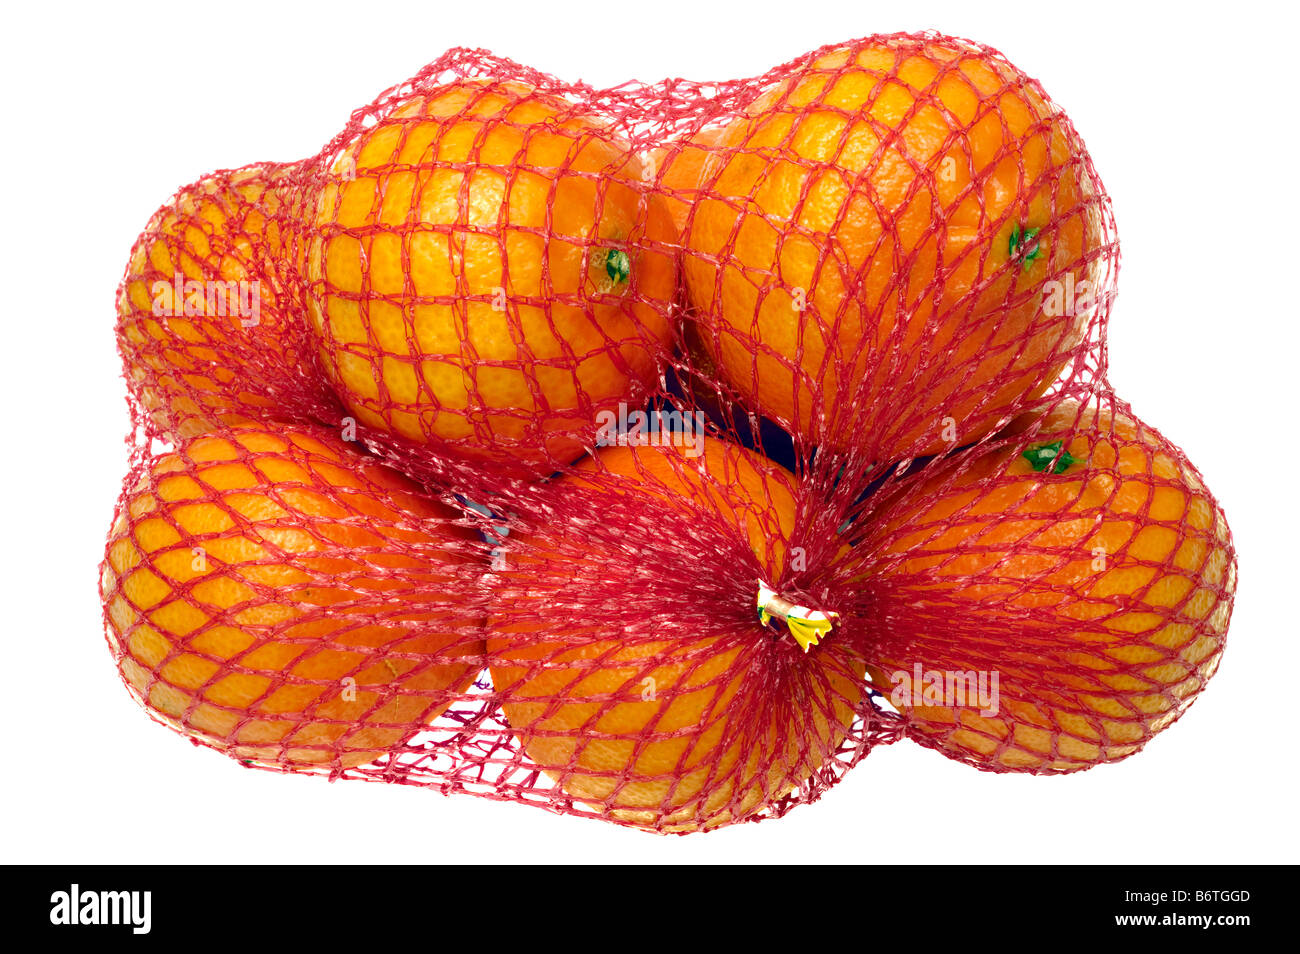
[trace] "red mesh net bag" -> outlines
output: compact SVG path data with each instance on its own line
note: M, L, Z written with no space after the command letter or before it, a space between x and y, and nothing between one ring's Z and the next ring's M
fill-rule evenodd
M1104 339L1120 260L1109 201L1076 130L1042 89L991 48L935 34L878 36L824 48L752 80L573 85L479 51L453 50L364 109L315 158L214 174L177 193L136 242L118 297L118 339L130 393L135 448L101 572L108 641L126 686L157 720L255 767L424 785L679 834L777 816L820 795L875 746L908 737L983 770L1067 773L1130 755L1184 712L1219 663L1231 609L1236 559L1223 513L1186 457L1110 392Z

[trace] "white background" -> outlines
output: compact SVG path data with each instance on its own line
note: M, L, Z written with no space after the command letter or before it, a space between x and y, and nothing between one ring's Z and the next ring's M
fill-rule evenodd
M1297 576L1297 271L1296 24L1281 4L1167 8L1135 3L998 3L638 2L494 3L310 3L294 11L264 2L70 9L19 3L7 7L3 57L3 229L3 498L0 792L3 860L57 862L629 861L1104 862L1299 860L1295 814L1300 594ZM991 43L1042 83L1075 120L1114 199L1124 254L1111 333L1112 381L1140 415L1185 447L1225 506L1240 553L1240 589L1224 663L1207 691L1182 720L1132 760L1065 778L981 774L907 742L877 751L820 801L775 821L686 838L665 838L517 806L423 790L250 772L151 723L120 686L101 633L96 571L125 460L126 411L112 333L114 292L135 234L174 189L213 169L314 154L357 107L453 45L479 46L561 76L602 85L675 76L712 80L755 74L817 46L876 32L933 28Z

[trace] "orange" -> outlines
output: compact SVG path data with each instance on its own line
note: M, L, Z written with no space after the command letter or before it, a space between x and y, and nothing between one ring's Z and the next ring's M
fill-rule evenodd
M488 618L489 669L507 720L521 743L527 766L541 767L568 795L603 817L667 833L712 829L762 814L824 767L849 734L864 688L863 663L832 637L805 656L788 636L779 640L758 622L755 601L759 579L780 585L797 506L792 476L759 455L714 439L698 459L673 446L610 447L557 483L554 516L530 532L509 534L505 568L496 573ZM720 581L734 571L740 583L735 589Z
M679 235L685 235L690 224L691 212L701 195L700 188L704 164L723 135L727 131L725 127L714 127L683 139L677 139L653 150L650 155L655 171L655 182L662 193L668 210Z
M423 496L414 484L328 434L299 429L240 428L198 438L153 461L127 496L108 543L101 584L110 641L125 682L154 715L191 736L243 759L294 767L348 767L373 762L441 713L470 683L483 666L482 620L466 597L478 572L472 555L476 535L453 523L451 510Z
M926 471L876 507L862 542L852 552L854 586L869 611L872 682L887 697L902 686L902 711L914 736L958 759L985 768L1064 773L1129 756L1184 712L1214 672L1221 656L1235 589L1235 560L1225 517L1183 455L1128 413L1089 409L1067 402L1043 419L1039 429L1016 433L996 448L962 455ZM959 675L999 673L997 714L986 715L968 699L941 695L930 674Z
M117 339L131 391L159 433L173 441L203 433L213 425L238 423L276 410L295 389L312 393L302 374L304 332L285 305L277 261L284 257L284 196L280 193L291 170L287 167L261 166L210 176L186 189L155 215L134 247L118 299Z
M942 449L990 434L1019 401L1041 394L1058 375L1081 340L1097 290L1101 218L1083 147L1057 110L1004 61L953 41L913 37L869 39L820 55L760 97L730 124L701 170L700 194L684 241L687 285L701 322L700 337L729 383L756 409L815 444L888 462ZM1050 281L1060 283L1060 301L1045 304Z
M668 313L675 288L675 233L667 210L644 182L641 163L597 117L555 97L515 83L464 80L415 96L354 138L323 176L310 224L306 260L309 312L325 367L341 399L364 425L511 471L549 472L577 458L594 441L596 415L653 387L672 334Z

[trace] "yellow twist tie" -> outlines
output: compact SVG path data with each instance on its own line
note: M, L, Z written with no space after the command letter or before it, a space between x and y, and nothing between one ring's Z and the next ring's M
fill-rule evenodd
M784 621L789 632L806 654L813 645L818 645L821 638L832 630L839 617L837 613L828 613L797 605L777 594L770 586L760 581L756 604L761 622L767 627L774 618Z

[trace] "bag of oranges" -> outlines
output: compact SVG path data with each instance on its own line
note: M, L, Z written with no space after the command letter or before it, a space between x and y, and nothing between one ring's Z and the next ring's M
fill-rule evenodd
M1109 200L1076 130L1042 88L988 47L930 33L878 36L823 48L748 81L588 88L474 51L453 50L364 109L314 158L212 175L179 192L137 240L118 294L118 332L137 447L112 526L101 577L109 644L126 686L156 720L254 767L415 784L506 799L663 832L690 832L775 816L817 797L876 746L907 737L981 769L1048 774L1128 757L1185 711L1219 663L1232 605L1236 558L1222 511L1187 458L1110 391L1104 343L1120 257Z

